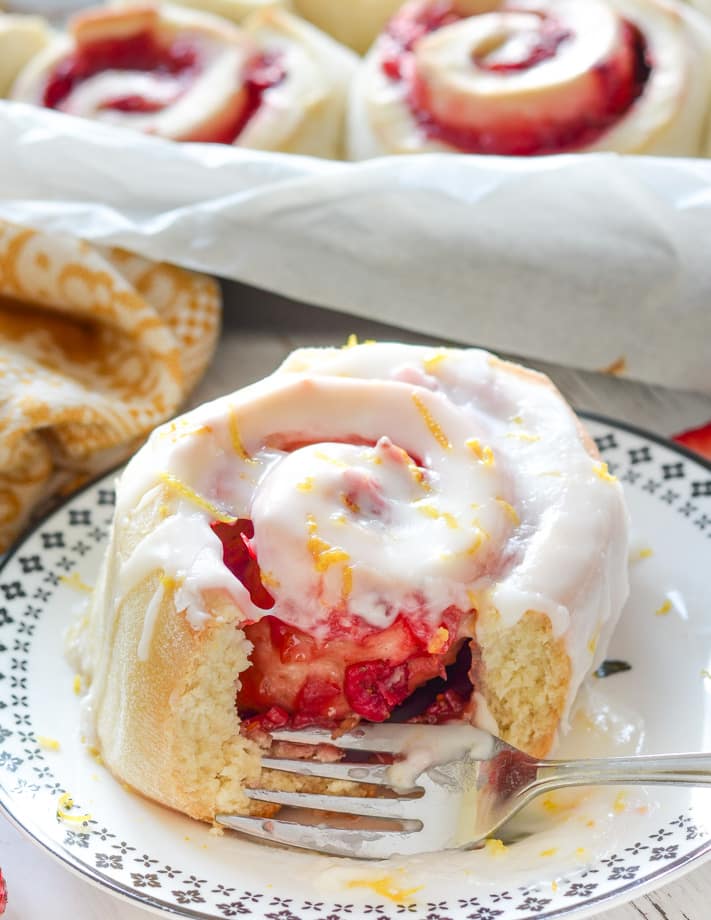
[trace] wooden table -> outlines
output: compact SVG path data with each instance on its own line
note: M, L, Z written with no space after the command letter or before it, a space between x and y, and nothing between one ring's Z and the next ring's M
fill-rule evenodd
M232 390L270 372L290 350L301 345L342 344L350 332L362 338L419 342L421 337L339 314L298 304L236 284L225 285L226 302L223 335L213 365L191 400L194 404ZM146 911L117 899L73 876L25 839L0 816L0 863L8 883L10 900L5 918L12 920L148 920ZM664 389L548 365L536 364L553 378L568 399L578 408L616 417L665 436L711 418L711 397ZM711 864L706 863L682 879L626 905L596 915L597 920L706 920L711 914Z

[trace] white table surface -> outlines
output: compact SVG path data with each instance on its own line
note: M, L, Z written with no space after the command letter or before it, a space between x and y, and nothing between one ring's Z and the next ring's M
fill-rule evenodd
M342 344L349 332L364 338L419 341L419 337L338 314L286 301L236 284L225 286L226 301L223 333L215 361L190 402L197 403L239 387L270 372L293 347L309 344ZM22 837L4 818L0 816L0 863L10 892L6 920L146 920L152 914L109 895L67 871L46 854ZM580 409L601 413L664 435L668 435L711 419L711 397L661 389L618 379L537 364L550 374L573 405ZM632 902L596 915L596 920L707 920L711 915L711 863L705 863L681 879Z

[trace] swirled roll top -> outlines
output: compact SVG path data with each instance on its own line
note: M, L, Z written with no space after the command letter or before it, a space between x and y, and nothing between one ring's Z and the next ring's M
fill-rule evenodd
M90 685L87 706L105 762L121 779L160 801L208 820L220 809L249 811L243 784L259 781L261 756L276 726L313 724L335 729L361 720L472 721L541 756L550 750L581 683L603 651L627 596L627 521L622 492L569 407L547 378L478 350L439 349L391 344L368 344L344 348L298 350L270 377L158 428L121 477L112 542L94 601L89 628L79 641L81 669ZM159 751L150 740L166 738Z
M339 155L346 90L355 62L349 52L308 24L276 7L255 12L240 27L208 13L172 6L146 4L92 10L73 18L69 34L56 36L45 50L33 58L19 76L12 90L12 98L175 140L229 143L253 148L333 157Z
M711 99L711 29L694 11L658 0L414 0L395 15L363 65L354 88L350 134L351 155L356 158L388 153L446 150L489 154L526 155L582 150L610 150L693 156L700 152L704 122Z
M221 566L222 548L210 526L215 518L252 521L256 557L273 602L269 613L310 634L327 637L334 612L345 610L381 630L401 615L434 632L445 608L495 608L505 624L513 625L530 609L549 617L555 636L570 634L580 680L592 659L586 643L618 614L626 592L625 519L621 490L591 448L575 416L545 378L507 364L482 351L436 350L378 343L345 350L297 351L279 371L264 381L185 416L181 422L159 429L128 469L119 492L119 509L133 507L152 486L164 484L173 490L174 511L145 542L128 567L134 575L166 554L177 519L190 518L190 548L175 551L172 577L183 578L196 546L209 573L202 583L195 573L185 582L180 601L197 625L210 615L200 599L215 572L249 622L265 615L246 586ZM581 638L584 652L574 646Z

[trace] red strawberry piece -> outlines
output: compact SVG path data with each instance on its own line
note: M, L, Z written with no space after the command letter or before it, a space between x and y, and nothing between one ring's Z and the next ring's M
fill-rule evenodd
M268 616L264 618L269 624L271 643L278 652L282 663L299 662L308 662L315 656L316 650L315 641L305 633L290 627L274 616Z
M279 706L272 706L263 714L252 718L248 720L250 724L263 730L268 732L285 727L289 723L290 717L288 712Z
M302 728L308 725L318 724L333 717L333 712L328 712L331 705L340 694L340 689L338 685L315 676L307 679L300 692L297 699L297 712L293 719L294 728Z
M438 694L436 698L420 716L416 717L410 721L430 724L440 724L455 719L461 719L463 713L468 705L469 701L454 690L448 689L442 693Z
M4 878L0 869L0 914L4 913L7 903L7 890Z
M223 544L223 560L228 569L239 579L249 592L252 602L261 609L268 610L274 606L274 600L261 581L261 574L252 540L254 536L254 529L252 521L248 519L240 519L233 523L215 522L210 526Z
M710 422L698 428L688 430L680 434L674 436L672 440L682 445L708 459L711 459L711 420Z
M381 722L387 719L392 709L404 700L408 694L408 668L406 663L394 667L381 660L372 660L351 665L345 670L344 690L345 696L353 711L360 716L373 722Z

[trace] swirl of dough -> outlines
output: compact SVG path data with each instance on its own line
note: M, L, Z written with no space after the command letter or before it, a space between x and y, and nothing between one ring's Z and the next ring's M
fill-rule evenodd
M687 8L662 0L413 0L395 16L363 64L353 90L349 136L351 158L357 159L380 154L442 151L523 156L589 150L697 156L711 94L710 31L703 19Z
M21 73L13 89L13 98L175 140L228 143L253 148L333 157L339 154L346 87L354 66L351 54L314 28L279 8L260 10L239 27L210 14L168 5L106 8L79 15L72 21L70 33L56 37Z

